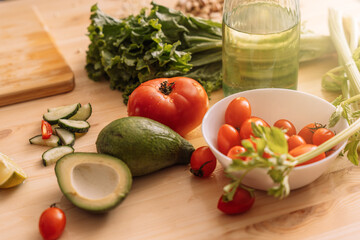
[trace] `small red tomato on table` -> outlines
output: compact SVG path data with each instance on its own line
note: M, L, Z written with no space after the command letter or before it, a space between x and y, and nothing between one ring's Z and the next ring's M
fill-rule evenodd
M66 223L66 218L65 214L61 209L56 207L54 203L42 213L39 220L39 230L44 240L54 240L58 239L61 235L65 227Z
M200 83L193 79L185 77L175 77L171 78L161 78L147 81L143 83L133 91L129 98L127 109L129 116L137 116L146 117L154 120L166 125L181 135L184 136L201 124L203 118L208 109L209 105L208 95Z
M190 162L190 170L195 176L202 177L207 177L211 175L215 169L216 167L216 158L208 146L203 146L198 148L192 153L192 154Z
M232 200L228 201L225 195L223 195L219 198L218 203L218 209L226 214L231 215L243 213L249 210L253 205L255 201L255 196L253 192L253 191L247 189L241 186L238 186L235 193L233 196Z

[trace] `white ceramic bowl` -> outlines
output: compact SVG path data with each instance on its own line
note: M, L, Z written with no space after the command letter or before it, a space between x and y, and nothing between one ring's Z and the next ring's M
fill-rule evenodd
M252 111L252 116L256 116L264 119L268 124L272 125L277 120L284 118L289 120L295 125L297 132L307 124L317 122L327 124L330 116L334 112L335 108L332 104L316 96L299 91L283 89L269 88L267 89L259 89L246 91L234 94L227 97L214 104L208 111L203 119L202 126L202 133L206 142L218 160L225 168L232 163L232 159L226 156L217 150L217 134L220 127L225 122L224 117L225 111L229 103L237 97L241 96L247 98L250 103ZM312 182L322 175L329 165L338 155L345 146L345 141L337 145L336 151L324 159L314 163L294 168L290 174L289 179L290 188L294 189L302 187ZM267 190L273 186L273 182L264 169L254 169L247 174L243 181L244 184L259 190ZM338 133L349 126L343 118L332 130Z

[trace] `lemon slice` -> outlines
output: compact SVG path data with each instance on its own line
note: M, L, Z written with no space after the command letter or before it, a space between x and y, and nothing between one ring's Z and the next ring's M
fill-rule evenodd
M0 153L0 188L10 188L18 185L24 181L27 177L26 174L23 169L20 168L14 161L10 159L7 155Z

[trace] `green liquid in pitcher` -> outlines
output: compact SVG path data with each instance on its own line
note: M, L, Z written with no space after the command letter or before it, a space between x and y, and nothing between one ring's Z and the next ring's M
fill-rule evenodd
M273 4L265 3L256 3L242 6L235 9L231 12L224 14L223 27L223 89L225 96L238 92L251 89L262 88L278 88L297 89L298 69L298 59L300 28L299 21L294 13L289 10Z

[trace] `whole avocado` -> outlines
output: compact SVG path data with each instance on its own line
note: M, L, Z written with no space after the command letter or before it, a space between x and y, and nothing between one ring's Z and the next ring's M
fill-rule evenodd
M140 117L125 117L113 121L102 129L97 138L96 145L98 153L108 154L119 158L127 164L133 176L142 176L176 164L188 164L194 149L192 144L168 127L158 122L148 118Z

